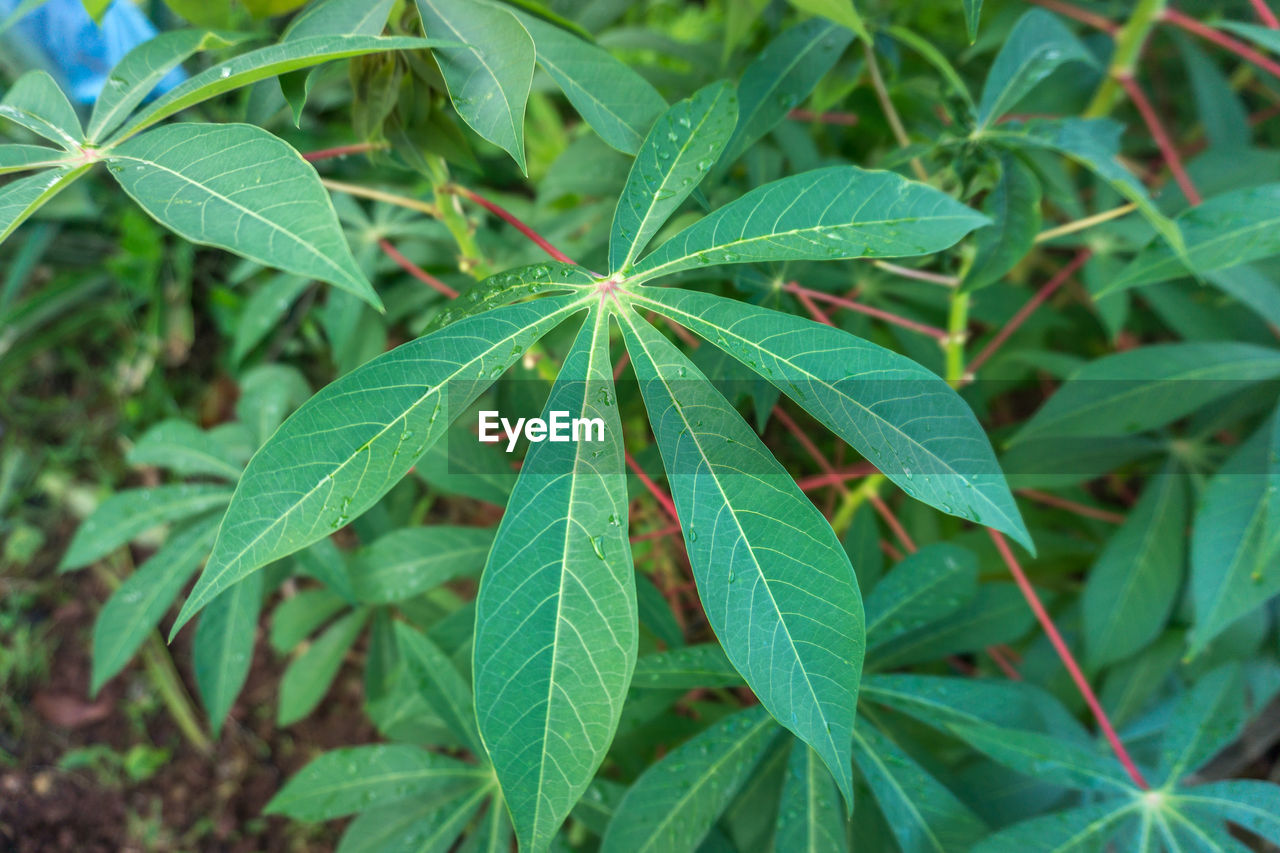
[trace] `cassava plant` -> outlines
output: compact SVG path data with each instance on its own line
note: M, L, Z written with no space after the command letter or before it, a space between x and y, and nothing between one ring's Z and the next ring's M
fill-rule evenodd
M309 716L357 649L368 713L385 741L320 754L265 807L303 822L351 816L340 850L532 850L1243 850L1260 837L1280 845L1280 789L1226 749L1280 690L1273 598L1280 589L1280 265L1280 138L1247 110L1280 102L1280 29L1264 2L1039 4L733 0L693 6L420 0L314 0L295 13L272 45L245 49L261 32L177 28L136 48L112 72L86 123L43 71L16 79L0 106L22 141L1 147L0 239L98 164L162 227L244 259L225 276L242 287L223 362L241 385L235 416L207 429L182 418L156 423L130 447L128 462L169 472L171 480L111 494L75 532L61 568L85 569L163 523L170 532L104 604L94 629L92 691L121 672L140 650L167 661L154 633L197 571L168 636L196 620L191 671L217 737L246 679L264 606L273 652L291 657L279 686L279 725ZM515 473L508 440L484 441L485 413L575 422L573 441L531 439ZM175 675L162 668L169 704L194 742L211 749ZM183 62L204 67L153 101L153 86ZM1149 99L1146 62L1186 96ZM222 121L186 121L198 105ZM666 24L700 43L662 37Z

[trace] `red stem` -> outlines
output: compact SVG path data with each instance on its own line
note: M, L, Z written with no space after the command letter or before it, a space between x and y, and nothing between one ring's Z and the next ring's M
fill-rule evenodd
M796 439L810 456L827 475L833 475L837 472L831 463L807 435L781 406L775 406L772 414ZM848 488L843 479L837 477L834 483L842 493L848 493Z
M1200 37L1212 42L1267 71L1280 79L1280 65L1264 56L1245 44L1170 7L1163 12L1163 19Z
M878 494L872 493L868 497L869 501L891 530L908 553L914 553L918 550L916 545L892 511Z
M856 311L933 337L941 341L947 339L948 334L945 330L914 321L882 310L827 293L806 288L795 282L789 282L782 289L797 295L804 294L810 298Z
M802 121L814 121L825 124L844 126L855 126L860 119L856 114L839 112L816 112L806 109L798 108L792 110L787 114L790 119Z
M1126 519L1124 515L1093 507L1051 494L1032 489L1019 489L1017 494L1046 505L1072 512L1078 515L1118 525L1124 523Z
M628 466L671 518L679 525L679 519L672 498L663 490L643 471L629 451L624 451L625 461Z
M808 492L838 483L861 478L875 474L877 469L869 463L861 463L849 467L797 480L797 486L803 491Z
M577 265L575 262L526 224L504 208L463 186L452 184L448 189L480 205L511 225L555 259L562 262Z
M1018 670L1005 658L1003 650L998 646L988 646L986 650L988 654L1005 675L1010 679L1016 681L1021 681L1023 678Z
M307 152L302 154L303 159L313 162L383 149L387 147L384 143L364 142Z
M1117 79L1137 108L1161 152L1163 158L1183 193L1192 206L1200 205L1202 198L1184 168L1181 159L1173 142L1150 101L1136 80L1131 75L1119 75Z
M793 293L810 314L814 320L823 324L830 326L835 327L835 323L830 318L812 299L810 296L803 292L797 291Z
M975 373L1026 320L1029 316L1069 279L1069 277L1087 261L1091 255L1091 250L1083 249L1065 266L1061 269L1034 295L1023 306L970 363L966 371L969 375Z
M1252 4L1257 15L1264 25L1272 29L1280 29L1280 22L1275 15L1266 4L1264 0L1252 0Z
M657 530L631 536L629 540L633 543L662 538L681 532L678 524L673 524Z
M1058 630L1020 566L1002 534L988 527L988 532L1027 602L1089 708L1116 756L1130 777L1139 788L1147 790L1149 786L1116 733L1113 726Z
M1104 16L1089 11L1062 0L1031 0L1031 2L1111 34L1116 33L1119 29L1119 25Z
M379 239L379 246L393 261L412 276L450 299L458 297L458 292L446 284L419 267L398 251L386 238Z

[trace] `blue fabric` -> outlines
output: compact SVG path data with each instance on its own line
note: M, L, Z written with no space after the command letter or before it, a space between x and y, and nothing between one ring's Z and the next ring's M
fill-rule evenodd
M131 0L118 0L108 8L99 27L86 13L80 0L49 0L24 18L9 33L39 47L72 99L87 104L95 101L105 82L109 70L134 47L154 37L158 31ZM185 73L178 67L160 82L152 94L165 93L185 79ZM0 19L16 9L19 0L0 0Z

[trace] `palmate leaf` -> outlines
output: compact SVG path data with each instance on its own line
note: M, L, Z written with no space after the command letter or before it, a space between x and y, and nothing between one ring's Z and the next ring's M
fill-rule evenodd
M1165 626L1185 576L1188 500L1183 474L1168 467L1164 472L1148 481L1142 497L1121 528L1109 540L1089 574L1082 598L1084 627L1083 636L1088 661L1096 668L1127 658L1153 640Z
M641 656L637 660L632 682L633 686L666 689L692 689L700 687L724 687L741 685L744 680L728 659L719 643L704 643Z
M234 481L239 477L242 467L227 449L208 433L188 421L170 419L159 423L149 429L127 453L127 462L134 466L151 465L166 468L180 475L206 475Z
M913 256L935 252L952 246L966 234L989 220L937 190L890 172L864 170L853 166L832 166L777 180L759 187L720 208L670 239L637 263L630 279L637 283L679 271L707 265L792 260L829 260L845 258Z
M1004 853L1014 850L1030 853L1083 853L1105 849L1106 843L1119 828L1122 822L1139 810L1141 800L1113 798L1105 801L1045 815L1018 823L985 838L972 849L972 853Z
M425 49L445 45L453 45L457 42L404 37L337 36L330 35L295 39L247 52L200 72L160 97L135 115L125 126L111 137L109 141L121 141L184 109L219 95L264 79L327 62L381 51Z
M936 543L924 546L894 567L865 598L868 646L872 647L954 612L973 598L977 588L977 559L971 551L946 543Z
M947 513L959 515L1003 531L1030 548L1032 543L985 435L969 407L942 379L910 359L837 329L802 318L703 293L671 289L644 288L631 297L636 303L665 315L696 332L761 374L862 454L907 493Z
M431 797L372 808L364 812L349 825L338 847L338 853L384 853L391 850L419 853L448 853L464 829L494 789L490 778L477 782L446 799Z
M345 657L362 630L369 615L368 609L350 611L323 631L309 647L290 662L280 682L277 722L278 726L287 726L307 716L315 709L329 689Z
M355 552L351 560L352 589L359 600L366 603L388 603L408 599L457 577L479 575L493 542L493 531L485 528L432 525L394 530Z
M719 157L737 121L737 94L731 83L719 82L701 89L690 98L673 105L654 123L638 153L617 204L610 233L609 270L626 276L633 262L655 233L689 196Z
M1053 784L1081 790L1120 792L1137 791L1119 763L1109 756L1103 756L1089 749L1049 735L987 725L951 724L948 729L967 744L996 761L1024 775Z
M110 72L95 102L85 134L89 142L98 142L120 125L173 69L197 52L231 46L249 38L245 34L186 29L161 33L130 50Z
M36 70L27 72L17 79L0 100L0 118L9 120L36 134L56 143L69 151L78 151L84 139L80 121L74 109L54 79L46 71Z
M667 472L702 604L727 655L771 714L821 755L850 804L852 800L850 743L858 683L865 647L862 605L850 562L827 522L751 429L679 350L627 309L620 322Z
M1033 170L1015 155L1007 152L1000 157L1001 171L999 183L984 199L983 212L991 218L993 225L978 230L975 235L976 256L963 282L963 289L971 291L987 286L999 280L1028 254L1041 227L1041 185Z
M324 538L370 507L412 468L416 460L493 380L515 362L533 342L587 304L583 297L561 296L501 308L457 323L392 350L330 384L295 412L254 456L240 480L206 568L179 616L174 632L223 589L266 564Z
M193 665L198 690L209 717L212 732L217 738L236 698L243 687L250 669L256 637L256 630L262 604L264 582L261 574L255 574L244 579L215 598L204 612L197 625L193 651Z
M387 744L336 749L317 757L291 778L263 809L265 814L287 815L298 820L318 822L361 812L372 804L385 805L408 799L438 801L446 796L455 795L484 781L488 775L481 768L407 744Z
M849 29L865 42L870 43L871 39L862 18L855 5L854 0L788 0L793 6L804 11L830 19Z
M1040 9L1031 9L1020 18L1004 43L987 76L977 109L978 127L982 128L1011 109L1023 97L1060 66L1068 62L1080 62L1095 66L1095 60L1085 47L1055 15Z
M599 309L585 321L546 403L544 419L554 411L568 412L571 418L601 419L604 440L532 443L498 531L477 596L474 653L474 691L480 732L509 808L522 849L545 850L572 808L587 788L613 740L635 663L637 644L637 606L627 520L627 489L620 422L609 354L609 312Z
M601 853L661 853L696 849L778 733L775 721L759 706L736 713L712 725L653 764L633 784L614 813L601 844Z
M1250 779L1240 779L1209 783L1178 791L1173 804L1196 815L1208 815L1221 820L1228 820L1257 834L1275 844L1280 844L1280 787L1272 783Z
M393 627L398 649L408 665L408 672L417 693L448 727L461 743L474 753L481 754L482 747L476 725L476 714L471 694L462 676L446 654L427 636L403 622L396 622Z
M1174 706L1162 739L1157 777L1167 785L1174 785L1184 776L1196 770L1237 737L1246 720L1244 686L1240 666L1229 663L1202 677L1193 688L1183 694Z
M425 32L434 38L461 43L459 47L441 47L434 50L434 55L447 84L452 101L462 119L481 136L509 152L523 173L526 169L524 147L524 114L531 87L536 55L533 41L522 23L504 8L466 0L415 0Z
M288 144L258 127L242 124L214 125L183 123L162 127L113 147L107 159L108 168L127 193L160 223L194 242L222 248L263 264L337 285L381 309L381 302L350 253L330 199L313 168Z
M624 153L633 154L638 151L655 118L666 108L666 102L649 82L605 50L535 16L512 10L533 39L538 63L559 86L571 104L606 144Z

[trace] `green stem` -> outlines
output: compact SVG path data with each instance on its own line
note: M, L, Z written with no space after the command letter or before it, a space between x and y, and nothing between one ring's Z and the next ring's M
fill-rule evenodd
M1099 118L1108 115L1124 95L1118 79L1132 76L1142 49L1152 29L1163 13L1167 0L1139 0L1128 20L1116 34L1114 52L1104 80L1084 113L1085 118Z
M954 291L951 296L947 331L948 335L944 345L946 379L954 388L963 383L965 368L965 347L968 336L967 330L970 296L968 292Z
M472 229L462 212L457 195L449 191L451 181L447 166L442 157L430 157L428 161L436 206L439 219L450 232L460 249L459 268L478 280L488 277L493 271L485 260L476 243Z
M881 486L886 480L885 475L877 473L867 477L859 487L845 494L840 505L832 518L831 525L838 537L842 539L849 527L856 512L873 494L877 494Z

